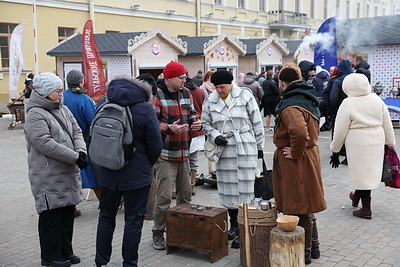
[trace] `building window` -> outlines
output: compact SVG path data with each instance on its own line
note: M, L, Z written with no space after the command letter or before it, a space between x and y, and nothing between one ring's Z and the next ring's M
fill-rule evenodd
M105 33L120 33L120 31L108 30L106 30Z
M214 4L222 5L222 0L214 0Z
M259 10L262 11L266 11L265 4L265 0L259 0Z
M0 23L0 53L1 63L0 67L5 68L9 68L9 48L11 37L12 32L18 24L6 24Z
M238 0L238 8L245 8L245 3L244 2L246 1L242 0Z
M74 34L76 31L76 29L74 28L70 28L58 27L58 41L60 42L66 39L70 36Z
M367 4L366 9L366 17L370 17L370 6L371 5Z
M378 16L378 8L379 7L375 6L375 10L374 14L375 12L374 16Z
M347 0L346 5L346 18L349 19L350 17L350 2L351 1Z
M357 3L357 18L360 18L361 16L361 3Z

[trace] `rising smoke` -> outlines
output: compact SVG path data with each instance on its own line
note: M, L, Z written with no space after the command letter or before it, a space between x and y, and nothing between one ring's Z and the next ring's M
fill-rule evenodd
M336 31L332 25L327 33L318 33L311 35L305 36L303 40L298 49L302 52L306 47L307 49L310 45L314 46L318 43L321 44L321 49L325 51L329 51L331 44L335 41L334 37L336 34L337 47L338 51L353 51L361 45L366 46L372 43L376 42L377 35L371 33L380 31L383 29L376 29L378 26L372 23L373 20L369 20L366 18L362 19L336 20Z

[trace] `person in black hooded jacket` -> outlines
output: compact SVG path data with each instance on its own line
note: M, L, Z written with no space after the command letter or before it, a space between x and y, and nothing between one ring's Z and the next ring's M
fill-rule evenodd
M316 67L315 64L309 61L305 60L302 60L298 65L301 71L302 76L304 81L307 85L309 85L313 86L313 81L315 78L316 71Z
M133 130L135 146L136 150L131 160L120 170L113 170L98 166L98 173L97 177L101 188L101 195L99 207L100 210L97 230L95 263L98 266L106 265L110 260L111 255L113 234L116 226L115 221L121 199L123 196L125 209L125 226L122 246L123 266L137 266L138 260L138 251L144 218L147 212L146 209L148 197L152 180L152 167L156 162L161 152L162 146L162 142L158 120L154 109L150 102L151 94L151 87L148 83L128 77L124 77L120 76L111 81L108 86L107 99L109 102L129 107L132 114L134 128Z
M361 73L365 75L368 79L369 82L371 82L371 74L369 69L370 67L370 65L365 61L364 60L362 56L358 55L359 56L356 56L353 62L353 66L355 70L354 72L357 73Z

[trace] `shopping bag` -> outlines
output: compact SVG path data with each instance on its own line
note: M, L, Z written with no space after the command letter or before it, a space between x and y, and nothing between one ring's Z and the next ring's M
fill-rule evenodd
M260 176L256 176L254 186L254 194L256 198L261 198L264 200L268 200L274 197L273 192L273 185L272 170L267 170L267 168L264 159L262 159L263 170L260 174Z
M383 165L382 180L385 184L387 186L394 188L400 188L400 161L398 157L396 152L393 147L385 145L385 149Z

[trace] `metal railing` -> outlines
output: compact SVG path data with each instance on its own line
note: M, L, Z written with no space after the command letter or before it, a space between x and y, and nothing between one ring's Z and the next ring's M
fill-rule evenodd
M306 13L302 13L285 10L274 10L272 11L268 11L268 23L278 23L299 24L306 24L307 22L307 15Z

